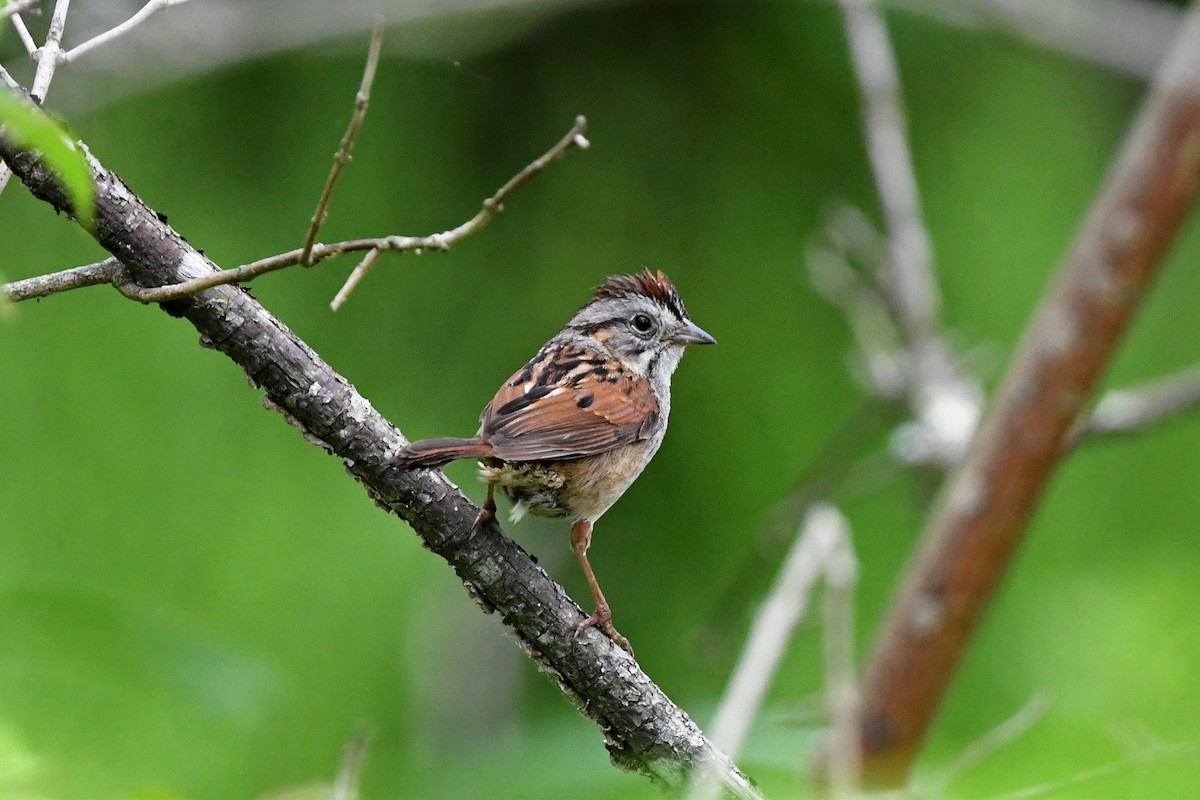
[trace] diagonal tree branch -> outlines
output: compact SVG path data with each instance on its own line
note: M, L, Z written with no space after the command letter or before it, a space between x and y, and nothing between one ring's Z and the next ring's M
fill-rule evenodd
M715 764L727 792L740 798L760 798L758 791L624 651L603 634L592 630L575 639L575 627L586 617L577 604L494 522L476 531L473 525L478 509L440 472L404 472L388 466L388 458L406 440L347 380L332 370L313 350L240 287L224 285L162 305L169 314L187 319L201 333L203 345L218 349L243 368L250 381L265 391L264 403L284 415L312 443L339 457L376 503L410 523L428 548L449 562L484 611L495 611L538 667L552 675L564 693L603 730L612 761L621 768L642 773L666 788L681 788L692 770ZM210 274L219 269L94 158L89 158L96 186L95 236L100 245L119 258L132 279L145 286L165 285ZM0 156L35 196L70 214L70 198L37 154L0 136Z
M1122 334L1194 202L1200 181L1200 10L1193 8L1187 16L1145 103L1050 290L1030 324L998 390L989 417L943 489L914 560L878 636L866 673L861 736L865 775L878 785L903 783L954 671L1012 556L1061 455L1066 437L1116 348Z

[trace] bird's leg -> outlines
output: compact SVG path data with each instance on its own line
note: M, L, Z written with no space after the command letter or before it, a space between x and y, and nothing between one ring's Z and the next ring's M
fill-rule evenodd
M599 626L615 642L633 656L633 651L628 640L618 632L612 624L611 612L609 607L587 558L586 553L590 545L592 522L585 520L579 520L571 528L571 545L579 560L595 600L597 609L577 626L574 636L577 637L590 626Z
M494 500L494 484L489 482L487 485L487 497L472 526L472 530L478 529L479 527L495 518L497 507Z

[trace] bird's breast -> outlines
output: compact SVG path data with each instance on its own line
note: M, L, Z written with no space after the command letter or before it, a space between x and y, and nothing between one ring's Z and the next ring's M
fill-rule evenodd
M514 517L526 512L541 516L596 520L616 502L645 468L661 444L661 433L648 439L621 445L597 455L578 459L540 462L508 462L497 459L488 459L480 463L480 480L497 485L514 504Z

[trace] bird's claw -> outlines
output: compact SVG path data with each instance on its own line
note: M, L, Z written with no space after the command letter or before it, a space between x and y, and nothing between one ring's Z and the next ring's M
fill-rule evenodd
M606 605L599 605L593 613L582 621L576 628L573 639L577 639L587 629L594 626L601 629L618 645L632 656L634 655L633 650L627 638L620 634L612 624L610 608Z
M480 511L476 517L472 525L472 531L477 530L486 523L495 519L495 506L490 508L485 505Z

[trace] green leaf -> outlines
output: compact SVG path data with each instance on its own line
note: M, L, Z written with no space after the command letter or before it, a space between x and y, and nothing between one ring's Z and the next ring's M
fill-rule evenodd
M90 171L82 152L60 125L41 109L7 92L0 92L0 123L6 134L27 146L39 150L42 158L62 182L70 197L75 216L84 228L91 229L94 217L94 188Z

